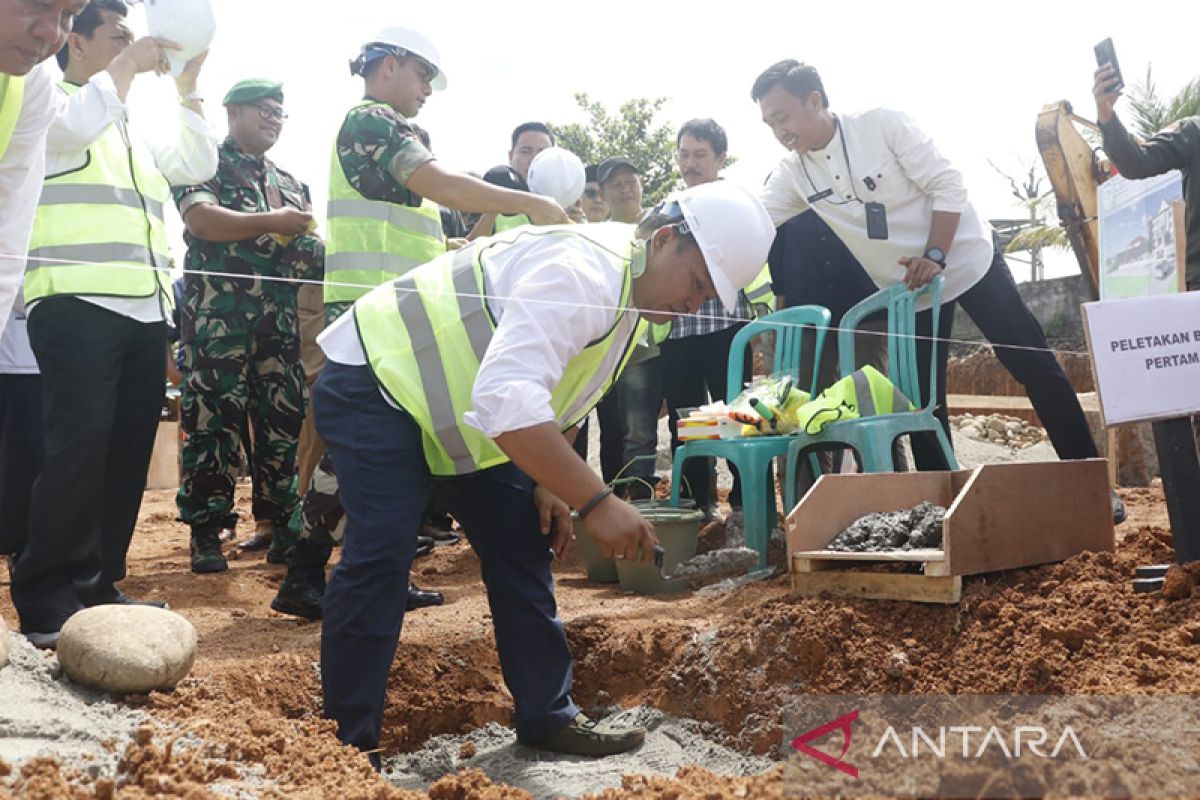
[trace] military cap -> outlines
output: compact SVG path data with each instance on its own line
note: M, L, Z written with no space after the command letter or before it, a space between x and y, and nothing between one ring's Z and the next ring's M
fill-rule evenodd
M280 103L284 101L282 83L263 79L247 79L235 83L230 89L224 98L223 105L242 104L250 103L265 98L272 98Z

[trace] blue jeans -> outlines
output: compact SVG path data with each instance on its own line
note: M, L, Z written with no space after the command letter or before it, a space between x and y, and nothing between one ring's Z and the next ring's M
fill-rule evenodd
M342 559L334 569L325 595L321 655L325 715L337 722L339 739L366 751L378 747L388 675L397 648L405 610L410 566L415 553L417 533L433 482L480 558L503 676L514 699L516 732L522 741L537 742L569 723L579 710L570 698L573 664L562 625L557 616L551 568L552 557L532 499L533 482L512 463L455 478L432 479L423 453L421 429L409 415L386 404L368 368L329 363L313 387L315 423L337 470L347 520Z
M661 355L627 367L621 375L616 385L621 418L624 422L624 465L639 456L654 456L657 450L659 412L663 402L662 363ZM652 487L657 484L654 461L648 459L631 464L624 472L623 477L639 477ZM646 485L635 483L629 487L630 497L645 497L651 493Z

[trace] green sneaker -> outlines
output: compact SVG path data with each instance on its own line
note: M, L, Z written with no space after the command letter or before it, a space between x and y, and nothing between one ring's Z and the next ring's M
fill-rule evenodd
M191 565L191 572L199 574L223 572L229 568L221 550L220 533L218 527L211 525L192 528L190 547Z
M580 711L572 721L552 735L541 741L530 743L530 746L543 750L560 753L590 757L603 757L629 751L641 745L644 741L646 730L640 727L622 727L592 720Z

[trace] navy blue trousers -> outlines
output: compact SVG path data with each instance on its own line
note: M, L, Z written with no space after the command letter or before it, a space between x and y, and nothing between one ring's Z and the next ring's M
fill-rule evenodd
M329 363L313 387L315 423L337 469L347 522L341 562L334 569L325 595L321 655L325 715L338 723L338 738L365 751L378 748L387 680L401 632L418 529L433 483L421 446L421 429L409 415L387 404L368 368ZM557 616L548 537L543 536L532 497L533 481L512 464L508 464L469 475L436 479L438 494L462 527L481 562L504 680L514 698L516 730L521 741L538 741L569 723L579 710L570 697L573 664L563 627Z

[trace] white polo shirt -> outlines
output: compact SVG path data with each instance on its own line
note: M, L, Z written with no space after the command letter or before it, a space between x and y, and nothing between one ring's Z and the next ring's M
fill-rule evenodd
M777 226L811 207L834 231L881 289L903 280L906 270L897 260L924 254L935 210L962 214L947 260L943 300L953 300L982 279L993 258L992 231L969 201L961 174L942 156L933 143L904 113L887 109L875 109L859 114L838 115L835 135L825 148L800 155L792 151L780 162L760 192L760 198ZM886 209L888 239L869 239L865 203L881 203Z

